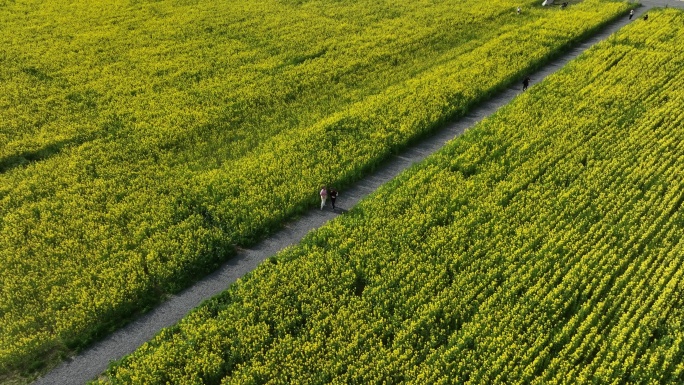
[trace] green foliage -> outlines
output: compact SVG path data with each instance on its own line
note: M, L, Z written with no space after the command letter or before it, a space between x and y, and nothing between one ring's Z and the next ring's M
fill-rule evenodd
M516 15L513 1L306 1L64 1L30 1L4 3L0 9L0 265L0 373L31 370L28 363L41 362L80 347L120 324L124 319L207 272L232 255L234 246L248 244L313 203L320 183L348 184L396 150L469 108L474 102L514 81L564 46L628 9L626 3L589 0L565 9L540 9L527 0L524 14ZM361 274L358 282L345 283L345 288L357 287L362 297L371 282ZM300 327L294 314L288 329Z
M125 384L201 383L242 384L377 384L386 383L451 384L680 383L684 381L683 277L684 225L682 163L684 156L684 30L681 10L652 11L648 22L636 21L608 41L598 45L449 144L441 151L386 185L348 213L307 236L301 244L277 255L277 263L266 262L222 295L195 310L171 330L164 331L111 369L100 383Z

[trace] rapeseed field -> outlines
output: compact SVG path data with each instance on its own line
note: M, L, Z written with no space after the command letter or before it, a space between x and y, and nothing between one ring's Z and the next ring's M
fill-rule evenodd
M202 0L26 1L0 1L0 342L0 377L35 372L120 326L123 322L215 268L233 254L235 247L247 245L314 203L319 185L329 182L342 187L357 179L384 158L522 76L630 7L624 2L586 0L564 9L539 7L534 1L332 1L243 0L220 2Z
M98 384L222 383L334 384L592 384L597 383L676 384L684 382L684 274L682 254L684 250L684 111L684 11L667 10L649 11L649 21L636 20L453 141L435 155L397 177L349 212L312 233L299 245L281 253L120 362Z

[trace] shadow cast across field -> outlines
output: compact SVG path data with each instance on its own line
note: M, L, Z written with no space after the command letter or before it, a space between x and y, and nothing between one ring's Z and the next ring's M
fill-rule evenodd
M6 173L16 168L47 159L60 153L67 146L83 144L83 140L79 138L75 138L54 142L32 151L27 151L17 154L5 157L0 159L0 173Z

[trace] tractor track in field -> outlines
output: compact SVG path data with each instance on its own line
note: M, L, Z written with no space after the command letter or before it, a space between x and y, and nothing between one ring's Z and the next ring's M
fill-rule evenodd
M225 263L215 271L181 292L170 296L155 308L76 355L65 360L49 372L35 381L33 385L69 385L83 384L94 379L106 370L110 363L131 353L166 327L172 326L202 302L222 292L238 279L254 269L265 259L286 247L298 243L308 232L321 226L349 208L412 165L421 161L441 148L447 142L509 102L521 92L521 87L517 84L508 88L474 108L465 116L456 120L424 139L405 149L402 153L392 156L373 172L340 193L337 205L343 208L334 212L328 207L324 210L312 209L300 217L286 224L282 229L250 248L240 249L237 255ZM539 82L591 47L629 23L628 16L617 19L557 58L552 60L530 75L533 84ZM643 6L636 9L632 22L639 20L642 15L653 7L669 7L684 8L684 0L649 0L641 2Z

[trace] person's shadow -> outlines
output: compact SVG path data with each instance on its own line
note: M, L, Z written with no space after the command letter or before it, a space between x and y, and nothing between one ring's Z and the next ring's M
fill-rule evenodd
M337 207L334 209L330 209L334 212L338 214L344 214L348 212L348 210Z

